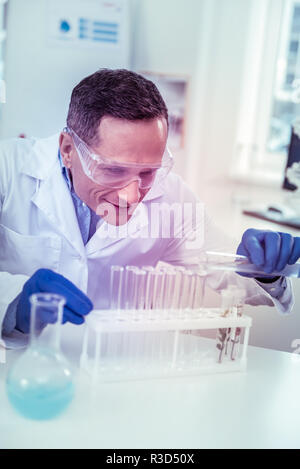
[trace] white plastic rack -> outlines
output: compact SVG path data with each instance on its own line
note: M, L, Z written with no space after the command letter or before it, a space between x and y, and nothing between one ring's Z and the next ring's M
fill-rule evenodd
M242 371L246 370L248 338L252 321L250 317L237 315L237 309L233 308L229 311L222 308L198 308L200 309L172 310L168 309L154 310L95 310L86 318L86 326L80 363L81 369L87 372L94 383L98 382L154 378L165 378L220 372Z

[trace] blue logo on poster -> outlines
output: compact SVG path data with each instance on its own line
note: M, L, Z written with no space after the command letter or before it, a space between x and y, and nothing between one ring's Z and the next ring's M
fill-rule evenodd
M62 20L60 21L60 25L59 27L61 32L66 33L70 31L71 27L70 23L66 20Z

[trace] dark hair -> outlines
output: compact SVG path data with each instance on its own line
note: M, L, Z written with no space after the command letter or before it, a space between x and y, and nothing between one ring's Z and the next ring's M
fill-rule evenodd
M124 69L100 69L93 74L85 78L73 89L70 102L67 119L67 126L75 131L86 143L91 144L96 142L97 138L97 131L100 121L103 116L108 116L130 120L139 120L152 119L158 117L165 117L168 123L168 111L165 103L160 93L154 83L140 75L134 72Z

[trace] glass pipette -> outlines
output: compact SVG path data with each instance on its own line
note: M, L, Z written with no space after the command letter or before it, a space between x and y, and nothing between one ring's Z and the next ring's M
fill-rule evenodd
M298 262L292 265L288 265L280 271L274 271L270 273L267 273L259 267L250 262L246 256L223 252L206 251L204 256L199 260L199 265L204 265L209 270L229 270L244 273L251 273L261 277L271 277L278 276L293 277L297 278L300 277L300 263Z

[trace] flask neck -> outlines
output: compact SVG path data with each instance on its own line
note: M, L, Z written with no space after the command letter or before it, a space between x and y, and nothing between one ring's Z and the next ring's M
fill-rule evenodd
M35 294L30 297L31 305L30 337L30 347L36 347L49 348L59 350L60 348L60 340L61 328L63 313L63 307L65 303L64 298L59 295L57 295L46 293L41 293L39 294Z

